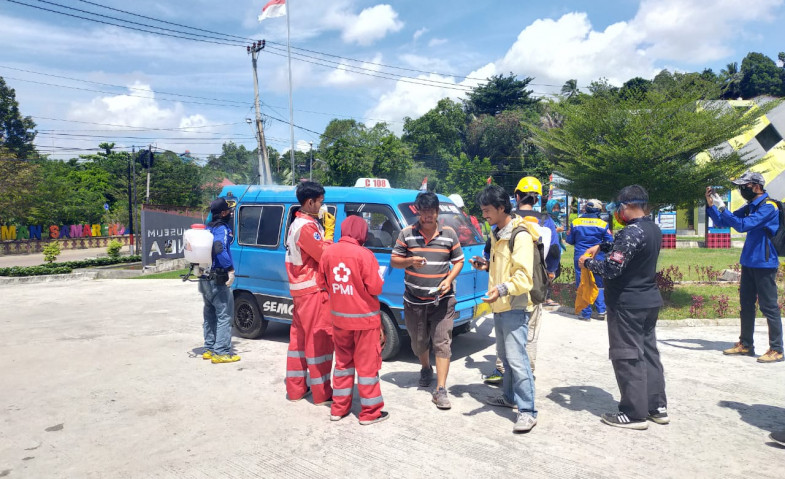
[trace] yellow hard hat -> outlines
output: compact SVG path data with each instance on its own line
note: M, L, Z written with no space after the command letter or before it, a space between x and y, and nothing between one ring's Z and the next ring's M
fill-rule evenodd
M542 196L542 184L536 177L528 176L521 179L517 185L515 191L519 191L523 193L536 193Z

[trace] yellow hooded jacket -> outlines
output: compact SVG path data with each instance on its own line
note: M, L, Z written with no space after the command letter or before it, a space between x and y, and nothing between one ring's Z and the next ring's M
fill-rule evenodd
M504 283L509 293L491 304L491 308L494 313L515 310L533 311L533 307L528 294L533 286L532 272L533 268L533 243L532 238L539 239L539 235L534 225L518 216L514 216L507 226L498 231L491 234L491 247L489 267L489 290L499 284ZM510 252L509 243L512 230L519 226L525 226L531 237L522 231L516 237L514 244L514 251Z

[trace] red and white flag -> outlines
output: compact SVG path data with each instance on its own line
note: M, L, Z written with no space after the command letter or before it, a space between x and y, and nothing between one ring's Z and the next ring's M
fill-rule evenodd
M427 191L427 176L426 176L423 181L419 190L420 191Z
M262 9L262 13L258 17L258 21L260 22L268 18L273 18L282 16L286 15L286 9L285 0L270 0Z

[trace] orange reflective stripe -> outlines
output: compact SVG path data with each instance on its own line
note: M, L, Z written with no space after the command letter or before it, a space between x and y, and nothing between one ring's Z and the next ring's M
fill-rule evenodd
M412 271L406 270L405 273L416 277L427 278L444 278L448 275L446 274L429 274L417 273Z

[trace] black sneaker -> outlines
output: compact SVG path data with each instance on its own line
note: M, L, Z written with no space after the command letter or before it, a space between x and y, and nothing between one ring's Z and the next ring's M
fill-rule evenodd
M381 411L381 412L380 416L374 419L368 420L360 420L359 423L361 425L369 425L384 421L384 420L388 419L389 415L389 413L385 411Z
M655 423L663 425L669 424L670 420L667 411L667 407L661 407L657 409L649 412L647 419Z
M630 419L625 413L619 412L617 413L610 413L602 414L601 421L606 424L611 426L625 428L629 429L644 430L648 428L648 424L646 420L642 419Z
M425 369L421 369L419 383L419 387L429 387L433 379L433 367L432 367Z
M781 431L770 432L769 438L783 446L785 446L785 430Z

